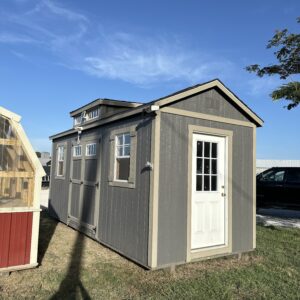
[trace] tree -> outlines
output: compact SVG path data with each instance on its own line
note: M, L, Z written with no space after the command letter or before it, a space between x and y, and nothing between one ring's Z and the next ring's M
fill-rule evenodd
M287 29L276 31L274 37L267 43L267 49L273 48L273 47L278 49L274 53L279 63L263 67L257 64L251 65L246 67L246 70L250 72L255 72L257 76L262 77L266 75L270 76L275 75L279 75L280 79L285 80L291 80L287 83L283 84L273 91L270 96L271 96L273 100L279 100L283 99L291 102L285 107L289 110L294 108L300 104L300 82L292 79L291 76L300 74L300 34L289 33ZM297 21L300 25L300 17L298 17Z

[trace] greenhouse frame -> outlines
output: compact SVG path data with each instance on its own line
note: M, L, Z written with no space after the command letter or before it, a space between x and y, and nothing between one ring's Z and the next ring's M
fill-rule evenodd
M40 214L40 194L42 177L45 173L20 123L22 117L1 107L0 108L0 229L0 272L17 270L34 267L38 265L37 260L38 238Z

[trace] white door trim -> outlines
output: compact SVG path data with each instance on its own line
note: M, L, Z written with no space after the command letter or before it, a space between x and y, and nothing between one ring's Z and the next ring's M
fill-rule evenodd
M188 159L188 186L187 209L187 254L186 261L190 261L196 259L214 256L224 254L228 254L232 252L232 143L233 133L232 131L214 128L198 126L192 125L188 125L189 132ZM203 248L192 250L191 243L191 228L192 224L191 220L192 212L192 166L193 136L194 133L197 133L215 136L224 137L226 138L226 144L227 152L226 150L227 179L225 183L226 188L225 192L227 196L227 221L226 219L227 233L226 241L225 245L218 246L206 248Z

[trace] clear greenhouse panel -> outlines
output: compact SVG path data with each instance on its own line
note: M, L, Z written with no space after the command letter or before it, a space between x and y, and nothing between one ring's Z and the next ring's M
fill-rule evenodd
M15 130L11 121L0 115L0 208L28 207L32 206L34 190L34 170L31 163L23 149L22 143Z

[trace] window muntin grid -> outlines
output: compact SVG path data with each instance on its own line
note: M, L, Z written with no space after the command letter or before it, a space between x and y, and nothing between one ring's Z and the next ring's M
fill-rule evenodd
M82 155L82 146L80 145L75 145L73 148L73 157L81 157Z
M130 152L131 142L130 133L123 133L116 136L115 163L115 180L119 180L128 181L130 173Z
M91 144L87 144L86 147L86 156L90 157L91 156L96 156L97 148L97 144L95 143L89 143Z
M201 141L197 141L196 165L196 191L214 191L214 192L218 190L218 143L212 142Z

